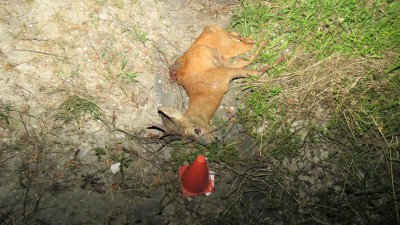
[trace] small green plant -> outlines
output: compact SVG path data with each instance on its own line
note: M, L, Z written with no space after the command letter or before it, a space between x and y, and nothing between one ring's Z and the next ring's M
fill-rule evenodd
M0 98L0 121L2 120L6 122L8 126L10 123L10 118L11 120L10 112L15 111L12 108L11 104L9 103L4 104L1 100Z
M118 71L118 75L124 79L128 80L134 83L137 83L138 81L136 79L138 75L137 73L133 71L129 71L127 67L126 68L128 61L124 59L125 60L122 60L119 72Z
M122 33L126 33L131 40L134 41L138 41L142 43L146 43L147 41L146 33L139 28L138 26L125 23L126 22L121 22L122 27L123 25L122 32Z
M173 164L172 168L178 169L177 168L177 167L184 164L185 163L189 163L193 161L199 154L204 154L204 152L202 152L200 148L191 148L190 152L189 150L188 152L188 147L184 142L180 141L175 141L170 143L173 150L171 153L171 161Z
M62 120L66 123L69 123L74 120L79 121L81 121L80 120L84 114L90 114L93 118L93 119L97 120L101 119L102 115L102 113L100 109L94 102L90 101L89 100L76 95L73 95L69 97L60 105L59 110L60 110L59 117Z
M94 151L95 151L95 155L99 158L97 159L100 160L102 158L100 157L106 155L107 151L106 153L106 148L102 148L98 147L100 148L95 148Z
M101 180L101 178L96 174L88 173L86 174L81 176L82 178L81 188L83 189L87 189L92 190L99 193L103 194L105 193L104 188L104 183L100 182Z
M120 164L120 171L119 171L121 176L120 177L119 182L120 184L124 183L125 179L125 171L129 166L129 165L132 161L132 159L130 158L125 156L125 153L122 153L118 155L112 155L111 158L113 161L121 163Z

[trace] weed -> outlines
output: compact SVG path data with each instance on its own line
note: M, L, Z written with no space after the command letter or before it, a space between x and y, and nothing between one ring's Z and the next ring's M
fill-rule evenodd
M11 115L10 117L10 112L14 111L11 105L11 103L6 103L5 105L1 99L0 100L0 121L5 121L8 126L10 123Z
M244 105L241 107L239 107L239 117L246 128L250 128L255 126L257 124L263 123L264 121L268 121L268 123L273 123L277 120L276 116L279 107L280 101L278 97L282 89L278 86L273 86L265 85L252 89L244 98Z
M63 120L65 123L69 123L74 120L79 121L80 121L83 115L87 113L91 115L95 120L100 120L103 116L101 111L100 109L96 104L89 100L76 95L73 95L69 97L60 105L59 109L60 111L59 115L59 119Z
M122 26L122 33L126 33L131 40L135 42L136 41L138 41L142 43L146 43L147 41L146 33L137 26L135 25L129 24L125 22L120 21L120 22Z
M206 153L204 154L207 158L209 160L215 162L223 162L227 164L231 164L238 160L238 152L234 145L220 145L212 144L214 145L206 146L199 146L199 148L203 148Z
M129 71L126 67L128 61L124 59L124 60L121 61L120 71L119 69L118 75L124 79L128 80L134 83L137 83L138 81L136 79L138 75L137 73L133 71Z
M101 178L96 174L89 173L85 175L82 175L83 180L82 178L81 188L84 189L90 189L101 194L103 194L105 193L104 188L104 183L100 182Z
M275 111L279 103L279 100L275 97L280 94L281 90L282 89L278 86L274 86L265 91L264 92L263 88L259 89L261 90L253 91L250 97L246 99L248 105L253 105L252 109L255 116L260 117L264 117L266 114L267 118L265 119L273 118L274 111ZM268 104L262 104L264 103L270 103ZM267 95L263 94L267 93ZM259 94L262 93L263 95Z
M199 148L195 147L189 148L185 142L178 140L177 140L170 143L170 147L174 150L171 153L171 159L170 163L173 165L166 165L168 166L164 168L167 169L173 168L177 170L178 166L184 165L185 163L189 163L193 161L199 154L205 154Z
M101 158L101 156L107 155L106 154L106 148L99 148L101 147L97 148L94 149L95 153L95 154L98 158L99 161Z
M129 166L129 165L132 161L132 159L128 157L126 157L124 153L122 153L118 155L111 155L111 158L112 160L120 163L120 171L119 171L121 176L118 178L120 178L119 181L120 184L124 183L125 179L125 171Z

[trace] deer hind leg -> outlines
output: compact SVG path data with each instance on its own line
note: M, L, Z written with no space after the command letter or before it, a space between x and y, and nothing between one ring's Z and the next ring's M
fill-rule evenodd
M255 51L253 55L247 60L242 59L240 58L238 59L234 62L226 62L223 64L230 68L242 68L247 66L252 62L253 62L255 58L259 55L260 51L263 49L266 44L268 44L268 39L267 39L260 43L260 44L256 50Z
M217 47L221 52L223 57L226 59L232 58L236 56L238 56L252 49L254 45L254 42L248 43L234 37L227 35L221 41L221 45Z
M193 45L203 45L211 48L215 48L219 50L224 59L228 59L242 54L248 51L253 48L255 42L250 38L240 36L240 34L236 32L227 32L222 28L216 25L212 25L205 28L201 35L198 38Z
M251 45L255 44L255 41L252 39L247 37L243 37L239 34L241 33L235 32L227 32L230 37L234 39L240 40L240 41L248 44Z
M213 79L219 79L215 81L220 84L224 84L228 85L231 80L234 79L243 77L254 76L259 76L265 72L264 70L252 70L244 68L235 68L220 67L212 69L213 70L209 72L209 74L213 74L215 78Z

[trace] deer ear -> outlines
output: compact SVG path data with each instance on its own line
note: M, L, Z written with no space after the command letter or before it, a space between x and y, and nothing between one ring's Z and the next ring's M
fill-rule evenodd
M159 106L158 111L160 114L165 128L165 132L171 134L177 133L181 122L182 117L183 117L182 113L177 110L173 108L167 107L160 107Z

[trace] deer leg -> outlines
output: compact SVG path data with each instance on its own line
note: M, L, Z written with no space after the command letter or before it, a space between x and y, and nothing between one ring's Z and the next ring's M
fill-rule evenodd
M224 80L220 80L220 82L224 83L225 82L229 82L230 80L242 77L254 76L258 76L262 74L265 71L263 70L252 70L244 68L231 68L223 67L219 67L213 69L208 73L216 75L212 77L218 77Z
M248 66L259 54L262 49L267 44L269 40L264 40L258 47L254 53L250 58L249 60L245 60L240 58L235 62L230 62L230 64L226 62L223 64L230 68L242 68ZM230 60L229 58L228 60Z
M229 32L228 34L233 38L238 40L239 41L244 42L244 43L253 45L255 43L253 39L245 37L243 37L239 34L241 33L235 32Z

